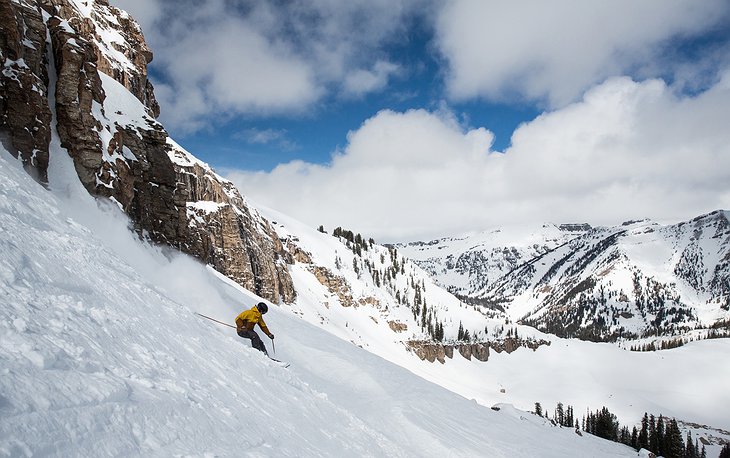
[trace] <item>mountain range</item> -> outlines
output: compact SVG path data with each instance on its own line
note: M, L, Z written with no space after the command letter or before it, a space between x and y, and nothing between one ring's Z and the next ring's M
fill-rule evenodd
M645 411L672 416L713 451L730 438L725 411L730 399L721 387L730 381L730 369L716 364L727 352L728 334L729 213L720 211L672 226L640 220L605 229L582 224L498 229L473 236L386 246L350 228L313 229L273 209L254 208L231 183L168 137L146 70L153 56L136 21L104 0L13 0L0 4L0 92L2 301L0 409L0 455L91 455L96 447L100 454L238 454L236 429L252 428L243 454L333 456L345 449L357 455L394 456L454 454L496 456L632 455L633 449L582 435L531 412L538 401L548 408L564 402L585 413L606 405L622 423L637 424ZM202 320L196 312L228 323L243 308L262 300L271 304L270 320L282 358L294 363L289 373L247 349L230 330ZM264 421L292 433L288 436L259 427ZM651 354L625 350L675 347ZM651 390L636 388L649 379ZM676 371L692 363L694 371Z
M716 211L678 224L664 225L646 220L625 222L614 227L591 227L587 224L571 225L547 225L531 230L493 230L470 236L398 245L399 249L429 272L442 286L468 302L504 312L510 319L562 337L601 341L631 340L655 337L680 336L685 340L726 334L730 303L730 212Z

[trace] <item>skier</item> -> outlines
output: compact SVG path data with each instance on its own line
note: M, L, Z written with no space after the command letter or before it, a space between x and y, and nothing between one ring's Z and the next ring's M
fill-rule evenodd
M249 310L245 310L235 318L237 330L237 334L241 337L250 339L253 347L262 352L268 356L268 353L263 342L253 328L257 323L261 329L269 338L273 340L274 336L268 329L262 317L268 311L268 307L264 302L260 302Z

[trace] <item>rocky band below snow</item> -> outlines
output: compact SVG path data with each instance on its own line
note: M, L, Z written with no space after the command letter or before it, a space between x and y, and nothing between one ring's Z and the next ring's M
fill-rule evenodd
M105 0L11 0L0 3L0 59L4 65L0 77L0 139L9 151L21 160L27 170L43 183L47 183L53 131L57 132L61 147L71 155L78 178L90 194L113 199L132 219L137 230L153 240L194 255L245 287L274 302L295 300L295 292L286 265L293 261L264 219L248 206L235 188L170 140L165 128L155 119L160 110L146 72L152 55L139 26L127 13L112 6Z
M535 350L544 344L550 346L551 342L546 340L524 339L517 337L511 337L494 341L480 342L465 342L443 343L428 341L410 341L406 342L406 348L410 351L414 352L421 360L427 360L430 362L438 361L444 365L446 358L453 359L454 351L456 351L467 360L471 360L472 357L480 361L485 362L489 359L490 352L490 348L498 353L504 352L511 353L519 348L523 347Z

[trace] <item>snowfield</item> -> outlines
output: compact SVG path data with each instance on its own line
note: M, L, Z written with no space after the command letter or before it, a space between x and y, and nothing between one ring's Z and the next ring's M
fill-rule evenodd
M506 405L498 412L448 391L308 323L283 308L272 307L266 319L276 338L276 356L293 363L287 370L264 358L228 328L194 315L197 311L227 321L259 299L190 258L147 245L136 238L115 205L91 199L77 182L62 180L70 165L54 150L50 193L32 180L4 149L0 153L0 422L0 456L444 456L636 456L631 448L546 424L546 420Z

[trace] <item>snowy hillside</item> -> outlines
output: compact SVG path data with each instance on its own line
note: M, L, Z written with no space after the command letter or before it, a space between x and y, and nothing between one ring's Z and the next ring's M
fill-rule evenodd
M477 299L498 279L520 265L559 246L591 229L587 224L568 224L557 226L549 223L538 228L514 227L504 227L467 236L446 238L425 242L402 243L395 246L407 257L415 261L438 281L440 285L453 293L466 298Z
M560 336L596 340L636 339L666 336L662 339L644 339L639 342L654 342L656 346L678 344L697 338L726 335L730 306L730 225L727 212L717 211L680 224L664 226L648 221L628 222L616 227L592 228L586 225L554 226L545 224L541 229L507 228L458 239L444 239L426 243L417 242L399 246L402 251L428 269L442 285L470 302L505 312L508 318ZM670 336L685 335L682 342Z
M388 283L375 284L370 270L360 265L375 265L372 271L387 272L393 250L376 244L366 250L359 250L346 238L319 232L270 209L259 209L272 223L284 244L299 255L299 261L291 267L299 295L292 308L297 315L333 334L364 348L429 380L486 406L505 401L528 411L538 402L552 409L558 402L571 403L579 413L605 405L619 416L621 423L637 424L644 412L662 413L689 423L697 423L727 430L730 426L723 406L730 407L730 395L721 387L730 382L730 369L719 363L730 346L729 339L695 342L681 348L655 353L630 352L613 345L562 339L542 333L528 326L506 323L504 315L484 316L482 308L461 303L425 277L423 272L396 250L400 273L396 275L378 274L380 278L391 278ZM420 320L413 317L413 295L407 296L409 301L396 301L392 296L401 289L392 285L412 284L411 276L424 286L423 301L433 305L435 318L446 325L442 342L431 340L430 347L434 353L414 351L408 344L412 339L430 338L420 327ZM506 351L498 345L490 346L487 342L510 342L514 335L526 340L550 342L534 349L519 345ZM467 341L456 340L459 323L478 334ZM693 429L693 436L730 438L714 431ZM461 349L480 345L489 347L486 357ZM329 270L329 278L341 278L335 284L316 276L319 269ZM392 320L406 326L389 326ZM692 367L693 371L682 371L680 367ZM340 291L347 291L344 303ZM454 348L449 358L448 347ZM377 301L365 300L376 296Z
M521 232L510 229L473 238L391 248L342 228L323 234L271 209L253 209L229 182L171 140L153 117L158 110L145 70L151 54L132 18L102 1L58 0L51 4L12 0L12 27L38 40L35 46L17 46L35 61L25 76L48 81L35 104L17 105L17 112L44 112L39 149L17 150L19 160L48 185L40 187L2 147L0 154L0 456L510 456L634 456L634 450L565 428L528 412L539 401L550 412L561 401L581 413L607 406L623 424L636 425L644 412L675 417L714 453L720 440L730 440L728 419L730 367L721 363L730 348L730 339L697 342L659 353L629 352L617 346L562 339L534 327L558 334L545 319L557 315L569 326L577 310L618 321L609 325L634 330L657 322L673 333L727 318L728 214L718 213L666 230L640 222L627 228L592 229L583 225L547 226ZM276 336L276 356L292 363L288 371L264 358L225 326L199 317L195 311L226 322L264 297L272 304L266 321ZM604 288L627 287L628 306L618 292L607 294L606 310L582 308ZM28 85L17 84L18 98L32 92ZM674 308L659 316L658 300ZM490 308L458 298L478 298Z
M627 447L545 424L544 419L506 407L496 412L440 388L308 324L283 309L273 307L266 319L277 336L277 356L293 362L288 371L268 361L225 327L195 316L195 310L229 322L241 309L259 299L190 258L146 245L127 229L127 220L115 208L86 196L79 183L58 181L59 174L49 176L55 196L33 181L5 151L0 151L0 284L2 303L0 309L0 456L204 455L233 456L530 456L631 456L636 453ZM69 201L58 194L75 196Z
M689 333L688 338L703 338L709 335L724 335L730 315L730 226L726 212L719 211L678 225L664 226L647 221L635 222L612 228L596 229L550 252L535 258L501 278L486 294L488 301L501 303L513 318L561 336L598 340L631 339L654 336L670 336Z

